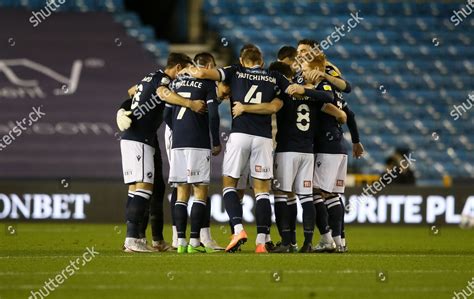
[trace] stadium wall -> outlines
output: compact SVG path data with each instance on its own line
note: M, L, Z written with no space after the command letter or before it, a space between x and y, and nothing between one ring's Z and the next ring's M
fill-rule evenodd
M126 187L118 181L91 181L87 180L73 181L63 179L59 181L44 180L26 181L0 181L0 222L52 221L67 221L99 223L123 222L124 217ZM360 224L425 225L450 225L459 224L461 220L461 214L472 214L474 210L474 189L467 187L444 188L401 187L388 187L377 194L364 196L362 188L347 188L345 196L346 203L351 203L346 209L345 223ZM213 184L210 191L212 203L211 219L218 223L226 223L228 219L222 201L219 185ZM251 196L247 195L243 199L244 221L251 222L255 221L254 210L254 201ZM169 191L165 198L165 221L170 223L169 212ZM301 210L299 206L298 221L301 222Z

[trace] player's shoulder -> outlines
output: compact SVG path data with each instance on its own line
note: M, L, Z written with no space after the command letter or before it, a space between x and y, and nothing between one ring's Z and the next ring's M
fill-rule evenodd
M325 67L325 72L330 75L335 77L339 77L341 76L341 72L340 71L335 65L328 61Z
M153 73L151 73L147 76L150 78L149 82L153 81L158 84L161 85L168 85L173 81L171 77L170 77L165 73L162 70L158 70ZM146 76L144 80L147 78Z
M315 89L319 90L328 91L333 91L333 89L331 83L325 79L321 81L315 86Z

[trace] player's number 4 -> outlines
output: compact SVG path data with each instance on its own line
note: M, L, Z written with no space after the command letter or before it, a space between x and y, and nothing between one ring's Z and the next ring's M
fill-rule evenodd
M245 97L244 100L245 103L260 104L262 99L262 92L256 92L258 85L252 85Z
M177 120L181 120L183 118L184 114L185 113L187 108L185 107L181 107L179 111L177 116ZM182 97L187 99L191 98L191 92L178 92L178 95L182 96Z

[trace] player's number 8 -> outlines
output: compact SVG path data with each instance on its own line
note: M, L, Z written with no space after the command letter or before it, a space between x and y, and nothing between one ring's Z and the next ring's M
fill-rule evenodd
M308 105L306 104L302 104L297 107L297 117L296 124L298 129L302 131L306 131L309 130L310 124L310 110Z
M185 107L181 107L179 111L177 116L177 120L181 120L183 118L184 114L185 113L187 108ZM191 92L178 92L178 95L182 96L183 98L190 99L191 97Z

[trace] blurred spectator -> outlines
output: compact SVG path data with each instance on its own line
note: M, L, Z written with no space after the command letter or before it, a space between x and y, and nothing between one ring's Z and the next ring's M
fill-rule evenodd
M410 185L416 185L416 179L414 173L407 162L401 163L402 160L406 160L409 155L410 151L407 149L402 149L398 148L391 156L386 159L386 169L393 169L391 177L383 174L382 173L381 182L387 185L389 184Z

